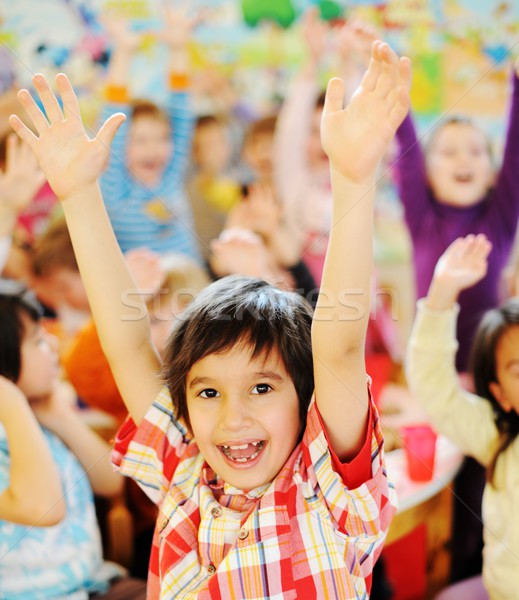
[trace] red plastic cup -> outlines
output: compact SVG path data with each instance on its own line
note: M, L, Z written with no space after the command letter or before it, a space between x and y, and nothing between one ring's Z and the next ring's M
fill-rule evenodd
M427 425L410 425L401 428L401 433L406 460L409 478L415 481L425 482L431 480L434 472L436 444L437 434Z

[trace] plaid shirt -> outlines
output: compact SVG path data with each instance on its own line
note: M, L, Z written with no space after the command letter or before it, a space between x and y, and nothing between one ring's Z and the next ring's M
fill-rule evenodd
M342 464L330 448L315 401L311 405L302 441L296 447L275 480L246 494L220 480L207 465L185 427L174 418L170 393L164 387L138 427L129 418L118 433L113 460L121 473L133 477L160 508L152 549L148 582L148 598L205 599L339 599L368 598L373 565L379 554L396 505L394 486L388 482L383 459L383 440L375 407L372 402L367 436L362 450L349 464Z

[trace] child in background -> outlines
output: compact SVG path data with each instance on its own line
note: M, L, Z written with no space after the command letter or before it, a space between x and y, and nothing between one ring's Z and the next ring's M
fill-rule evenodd
M462 291L475 285L485 277L490 263L488 257L491 245L483 234L462 237L450 245L438 262L427 296L418 302L418 312L408 350L407 370L408 380L413 394L427 411L434 427L453 441L460 449L480 462L488 471L483 500L484 545L483 558L483 575L453 586L439 596L442 600L495 598L518 599L517 574L519 550L518 526L515 517L519 484L517 477L519 454L519 397L517 385L517 375L519 360L519 302L515 297L485 314L476 333L472 354L472 371L474 379L475 393L470 393L460 386L455 367L456 337L455 322L460 310L457 301Z
M132 313L121 301L121 294L135 287L113 235L96 180L107 157L109 145L124 117L114 114L90 141L80 120L78 102L65 75L57 75L65 117L45 78L37 74L33 79L52 128L26 90L18 95L39 133L35 136L14 116L10 124L32 148L63 206L103 347L132 418L120 431L114 460L122 472L135 478L160 507L148 582L148 598L172 598L187 594L214 598L323 597L352 598L368 596L373 565L379 554L394 508L394 494L386 479L380 424L369 394L364 365L364 342L369 311L374 183L377 165L409 106L410 61L398 58L386 44L378 42L373 45L371 64L349 106L343 110L344 83L336 78L330 82L323 114L322 143L330 159L335 207L323 285L328 294L319 298L314 319L301 298L250 278L225 278L205 289L187 310L171 337L163 369L167 387L156 377L160 364L149 338L147 320L126 320ZM356 308L340 298L351 288L363 291L355 296Z
M274 137L277 121L277 116L267 116L255 120L250 123L245 133L242 149L242 161L249 173L245 176L247 183L273 187L273 170L274 166L273 157L273 151Z
M274 175L276 187L285 209L287 224L301 245L303 258L318 285L320 286L332 216L332 198L328 159L321 146L319 132L325 94L319 93L318 82L318 68L325 56L331 32L330 26L319 17L318 9L313 8L305 13L302 23L302 32L308 51L307 61L290 86L278 118L274 147ZM374 36L353 22L335 36L339 54L344 56L340 69L350 68L351 58L348 54L353 39L366 42L368 56Z
M483 132L466 119L449 118L435 130L423 154L416 136L412 118L408 115L397 132L399 155L395 165L399 194L404 206L405 219L412 239L417 298L426 295L437 262L444 251L459 236L484 233L493 244L486 275L472 288L462 292L459 299L460 310L457 326L458 351L456 357L456 369L463 374L467 370L469 354L474 334L482 314L499 304L501 276L512 248L519 216L519 187L516 182L519 165L519 82L517 74L519 67L517 62L513 74L513 88L507 134L502 166L496 179L492 165L489 143ZM484 470L469 457L456 477L453 528L452 580L462 579L481 571L482 528L481 523L481 500L485 481Z
M101 179L101 185L114 231L123 252L139 247L146 247L160 254L175 252L185 254L194 259L199 260L198 243L193 227L191 210L184 192L184 179L190 152L193 122L190 106L187 48L194 22L180 10L170 7L165 10L163 39L170 48L169 66L169 100L165 112L150 102L136 102L131 106L128 97L128 73L133 53L140 43L140 36L130 31L123 20L106 20L114 46L109 66L106 93L107 104L103 114L108 115L118 110L130 117L120 130L113 146L111 160Z
M120 493L123 481L113 470L109 462L109 446L87 427L75 411L59 384L57 343L39 324L41 308L33 296L18 282L0 279L0 383L2 391L1 412L5 428L0 435L0 518L0 596L7 600L27 598L87 598L89 594L99 593L98 599L108 598L118 590L122 599L144 598L144 583L125 579L111 586L110 581L124 577L124 570L116 565L104 563L92 492L108 497ZM24 450L22 454L7 420L10 410L15 410L21 419L16 426L22 430L24 416L20 402L23 393L43 429L22 437ZM24 485L32 488L10 509L7 502L15 484L17 496ZM48 475L48 489L39 494L34 471L36 465L39 476ZM36 459L30 454L40 441L42 433L46 443ZM64 501L56 497L61 488ZM17 387L9 386L6 379L11 380ZM60 477L56 483L56 470ZM49 458L53 468L49 468Z
M206 260L210 255L210 241L219 236L224 226L228 213L239 201L241 197L241 187L237 170L232 168L232 148L228 126L222 117L214 115L206 115L197 119L193 138L192 159L192 171L186 185L193 213L197 234L200 240L200 252Z
M459 344L455 365L460 373L466 371L473 336L482 315L499 304L499 281L513 245L519 213L519 185L515 182L519 167L519 60L514 67L510 114L502 165L497 177L494 172L489 142L484 133L466 118L448 118L435 129L426 147L424 156L417 138L412 118L408 115L397 132L399 155L395 165L400 197L404 205L405 217L411 235L414 254L414 265L418 298L425 296L431 281L435 265L446 248L459 236L484 233L493 244L493 251L489 258L489 266L486 276L473 288L462 293L459 300L460 313L457 325L457 337Z
M72 309L83 315L83 321L90 313L88 299L86 295L79 271L65 220L61 218L52 223L37 241L31 254L32 271L31 286L40 301L57 313L58 317L64 317L68 309Z

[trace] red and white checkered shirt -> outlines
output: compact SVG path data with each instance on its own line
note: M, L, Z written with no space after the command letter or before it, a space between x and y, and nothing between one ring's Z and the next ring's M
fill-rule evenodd
M349 464L341 464L329 446L316 403L311 404L303 438L273 481L246 494L220 480L207 465L185 427L174 418L172 402L168 390L164 387L138 427L129 418L119 432L114 451L114 463L122 473L135 479L160 508L152 549L148 582L148 599L280 599L368 599L373 565L379 554L396 505L395 488L388 481L383 460L383 440L376 410L372 402L366 440L360 453Z

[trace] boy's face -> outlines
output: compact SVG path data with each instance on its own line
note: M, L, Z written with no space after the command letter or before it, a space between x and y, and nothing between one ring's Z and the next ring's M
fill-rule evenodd
M426 162L428 180L436 199L443 204L460 207L470 206L482 200L493 181L493 171L486 138L482 132L472 125L467 123L449 123L437 132L427 153Z
M519 325L511 327L503 334L498 343L496 349L496 373L498 382L491 383L489 387L492 393L503 409L507 412L513 410L519 414Z
M22 321L24 329L24 334L21 346L21 371L17 384L29 401L47 398L51 393L59 375L58 346L56 338L45 331L39 323L32 321L27 315L22 315Z
M270 353L251 358L250 347L240 342L231 349L221 353L208 355L193 365L187 376L186 385L187 407L193 433L200 451L211 468L226 482L237 488L247 491L272 481L279 472L296 446L300 432L299 401L294 385L277 351L273 348Z
M211 123L198 128L195 133L193 141L193 157L198 168L211 174L217 174L223 172L228 165L231 157L231 148L229 140L225 130L223 126L217 123Z
M170 126L164 121L156 117L142 115L133 119L130 125L126 159L128 168L134 177L145 185L153 186L159 182L172 155L173 149Z

